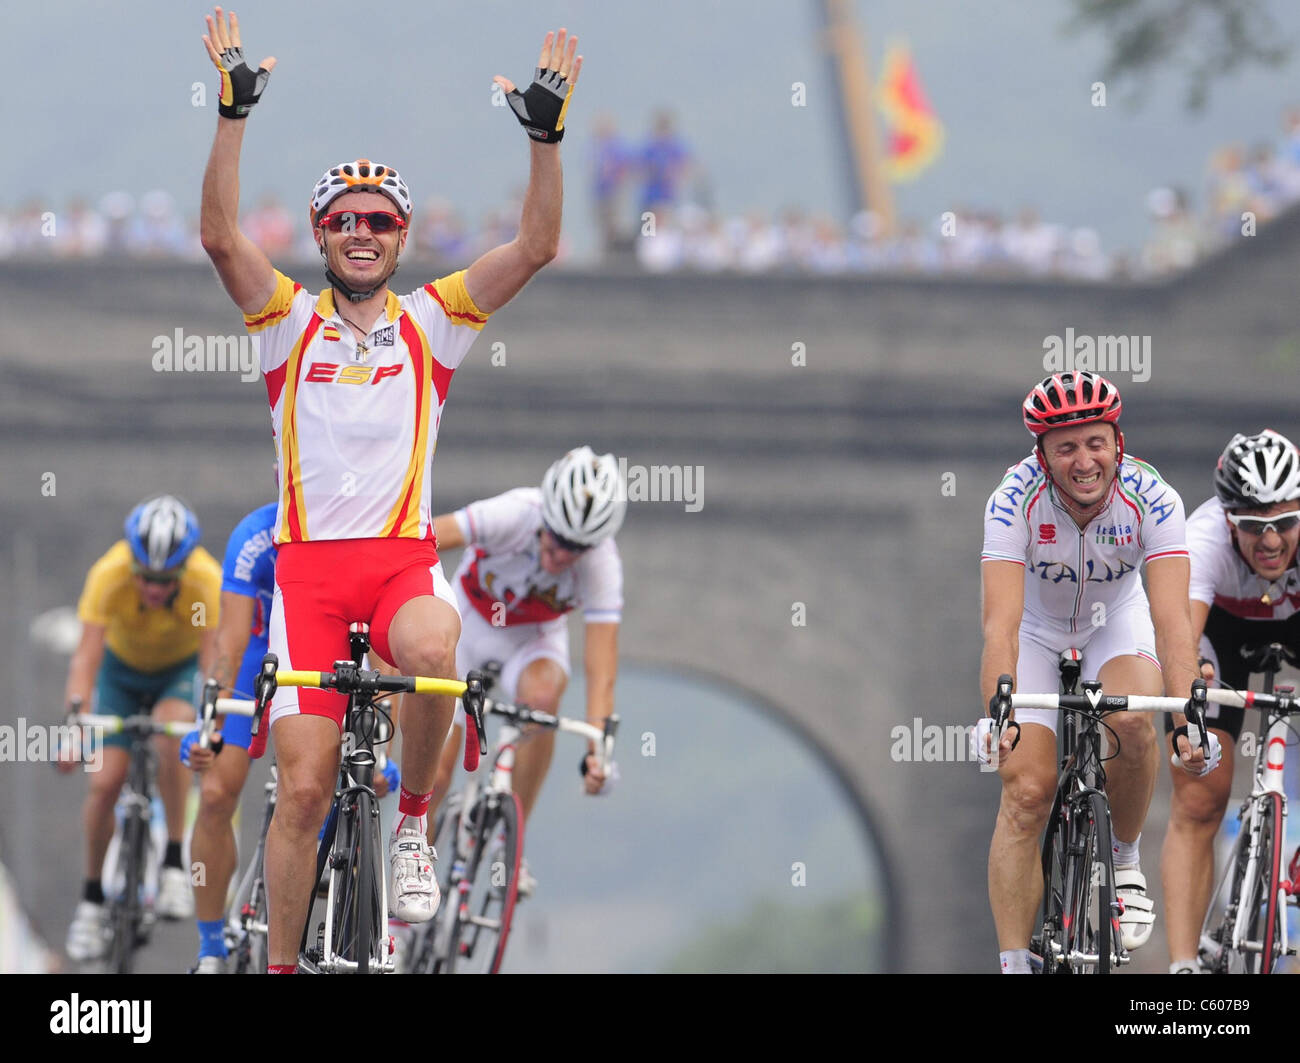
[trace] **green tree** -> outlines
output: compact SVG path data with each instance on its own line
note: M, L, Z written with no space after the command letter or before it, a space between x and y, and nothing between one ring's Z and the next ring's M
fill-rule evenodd
M1102 79L1132 87L1126 98L1134 105L1155 71L1169 66L1182 70L1186 78L1186 106L1194 111L1204 107L1213 81L1252 64L1279 66L1290 60L1291 46L1282 40L1266 0L1068 0L1074 13L1066 28L1067 33L1098 29L1109 39L1110 51Z

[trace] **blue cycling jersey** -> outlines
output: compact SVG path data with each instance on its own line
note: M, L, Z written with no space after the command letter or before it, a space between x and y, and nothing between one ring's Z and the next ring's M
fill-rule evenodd
M223 564L222 590L254 599L255 607L249 642L242 659L235 687L235 697L250 698L254 697L253 684L267 649L269 621L275 586L274 579L276 555L274 532L277 504L273 502L251 512L238 523L228 541ZM250 740L251 718L239 716L226 717L223 733L224 742L247 749Z

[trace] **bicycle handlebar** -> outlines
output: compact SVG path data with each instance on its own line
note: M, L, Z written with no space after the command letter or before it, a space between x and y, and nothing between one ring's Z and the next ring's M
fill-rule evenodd
M193 722L183 721L158 721L147 715L137 715L126 717L107 715L76 713L68 716L67 721L70 725L101 727L108 733L122 733L128 731L157 734L172 737L182 737L193 729Z
M596 754L601 773L605 774L608 764L612 760L615 741L620 719L616 714L606 718L602 727L583 721L531 709L525 705L517 705L483 697L484 707L487 712L504 716L519 723L529 723L582 736L597 744Z

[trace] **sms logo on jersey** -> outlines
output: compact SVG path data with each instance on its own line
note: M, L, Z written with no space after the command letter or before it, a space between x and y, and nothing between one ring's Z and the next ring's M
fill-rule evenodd
M1056 544L1056 526L1053 524L1039 524L1039 533L1038 544Z
M350 365L346 366L330 363L313 362L305 375L305 382L341 383L345 384L362 385L367 383L378 384L384 379L400 375L405 365L380 366Z

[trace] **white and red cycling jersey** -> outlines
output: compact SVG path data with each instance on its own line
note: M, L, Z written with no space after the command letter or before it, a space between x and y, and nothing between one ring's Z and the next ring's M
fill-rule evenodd
M458 596L495 628L548 623L581 606L587 623L620 623L622 607L622 562L612 537L581 554L571 567L557 574L547 573L541 566L538 533L543 527L540 489L518 488L488 499L475 502L454 513L467 547L452 581Z
M1136 603L1147 604L1139 569L1146 562L1166 557L1188 556L1184 508L1181 498L1153 467L1126 454L1104 508L1081 530L1059 499L1057 490L1033 454L1008 470L986 506L982 560L1011 561L1026 566L1024 607L1025 621L1046 628L1077 632L1093 628L1098 602L1107 614Z
M1300 576L1294 563L1277 582L1271 582L1256 574L1235 547L1221 503L1212 497L1196 509L1187 521L1187 539L1191 554L1190 598L1221 609L1232 616L1252 620L1286 620L1300 611Z
M432 539L430 470L442 411L452 376L488 318L473 302L464 285L464 270L436 280L401 298L389 291L385 307L364 341L358 341L336 307L332 288L314 296L277 271L275 291L264 307L244 318L259 353L280 461L280 492L275 538L277 544L346 539Z

